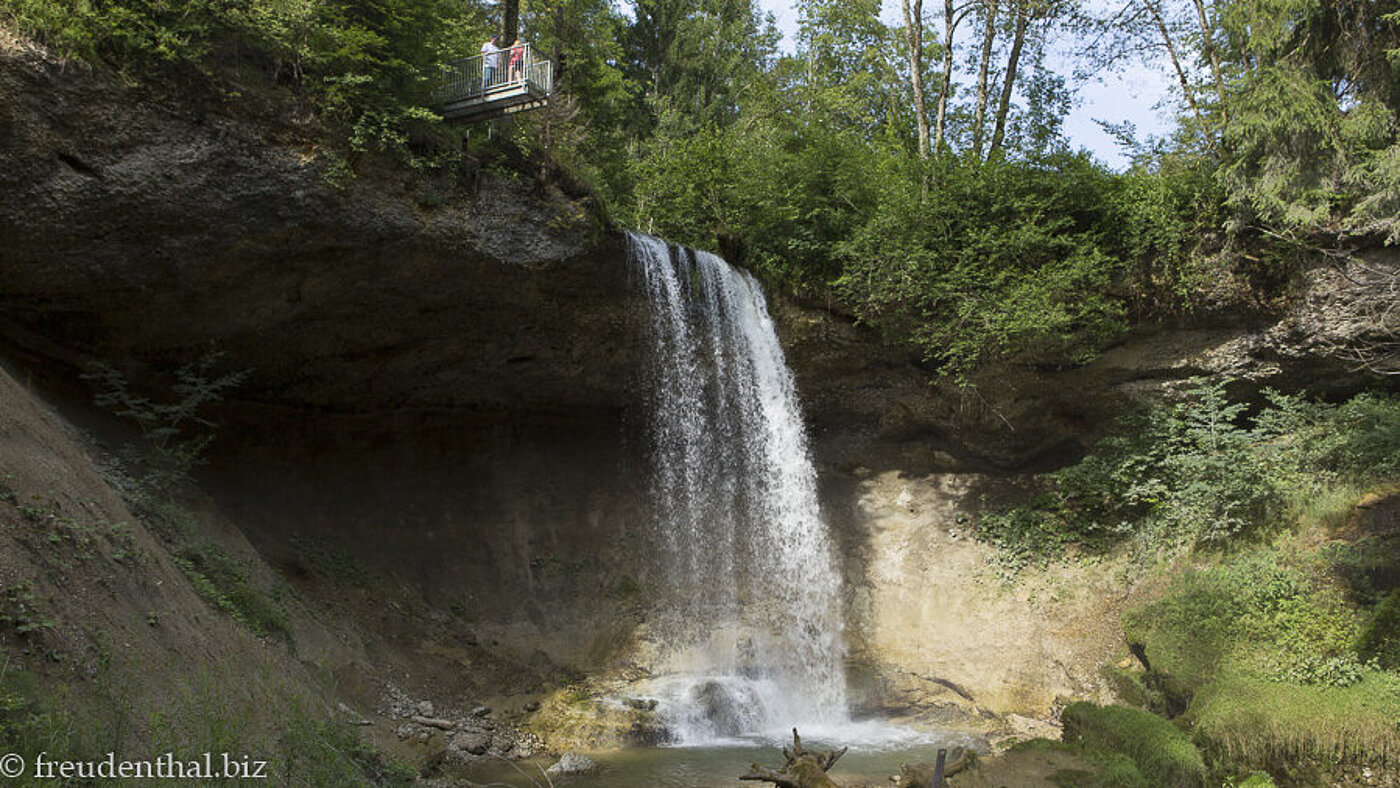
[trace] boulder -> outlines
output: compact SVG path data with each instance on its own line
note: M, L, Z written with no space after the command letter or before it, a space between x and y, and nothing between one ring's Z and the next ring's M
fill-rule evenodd
M596 762L586 756L568 751L554 764L547 769L546 773L551 776L558 776L596 773L600 767Z

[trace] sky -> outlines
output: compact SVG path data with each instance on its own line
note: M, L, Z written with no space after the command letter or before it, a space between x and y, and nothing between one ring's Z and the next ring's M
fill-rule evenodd
M1117 124L1128 120L1136 126L1139 140L1168 133L1173 126L1174 100L1171 94L1174 80L1166 63L1155 66L1147 65L1132 66L1087 82L1071 82L1071 87L1076 89L1078 100L1065 121L1064 131L1074 147L1087 149L1107 165L1122 169L1129 162L1125 152L1093 121L1101 120ZM790 0L760 0L762 7L773 14L783 37L782 47L790 51L794 45L797 23L797 15ZM903 26L899 0L884 0L883 15L885 23ZM942 22L935 12L927 23L938 29ZM1060 48L1068 51L1070 41ZM1062 73L1070 74L1071 69L1066 67Z

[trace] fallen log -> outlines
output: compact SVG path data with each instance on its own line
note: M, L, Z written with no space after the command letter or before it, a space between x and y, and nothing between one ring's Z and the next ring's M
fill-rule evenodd
M437 728L447 731L455 730L456 724L449 720L425 717L420 715L415 715L410 717L410 721L419 725Z
M841 788L840 784L832 780L826 773L848 749L844 747L839 750L821 751L811 751L803 748L798 731L794 727L793 732L794 741L792 749L783 748L786 764L777 771L763 767L757 763L751 764L750 771L738 779L768 782L781 788Z

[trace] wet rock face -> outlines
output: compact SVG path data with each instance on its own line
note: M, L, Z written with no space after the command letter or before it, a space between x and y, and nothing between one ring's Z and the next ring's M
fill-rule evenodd
M635 346L625 262L618 237L597 230L590 212L555 189L464 171L422 176L365 166L357 177L336 179L333 163L292 128L177 112L138 99L74 64L64 65L9 47L0 56L0 255L0 339L39 355L78 364L91 359L139 359L154 369L174 367L214 344L226 353L229 365L252 370L245 388L265 400L339 410L494 405L612 407L626 400Z

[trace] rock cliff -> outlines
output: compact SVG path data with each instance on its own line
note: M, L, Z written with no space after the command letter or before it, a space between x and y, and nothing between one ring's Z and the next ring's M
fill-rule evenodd
M155 396L175 368L217 349L226 368L249 374L216 414L222 430L199 477L207 522L236 535L315 619L344 618L336 627L293 624L293 653L368 708L393 674L422 696L449 692L465 707L498 693L513 711L585 671L636 677L635 630L645 617L649 566L638 541L646 483L636 407L643 320L617 233L585 198L470 158L455 171L421 175L367 160L348 178L307 128L215 105L200 111L174 106L9 39L0 52L0 355L68 415L106 437L121 430L89 407L91 393L78 376L97 362L110 363ZM1116 620L1126 590L1104 571L1045 573L1007 589L985 568L989 551L969 538L972 521L985 503L1015 499L1021 474L1070 461L1124 408L1204 373L1337 392L1355 384L1350 350L1377 324L1348 289L1348 270L1320 264L1302 276L1293 307L1276 315L1214 316L1187 325L1144 328L1090 366L1062 371L1008 364L963 390L939 382L914 356L885 347L849 320L774 296L772 301L811 427L825 509L842 551L853 673L865 710L938 718L1011 712L1046 715L1059 697L1096 695L1096 668L1119 647ZM1377 251L1346 263L1394 272L1395 254ZM22 403L23 389L0 379L9 402ZM107 519L127 517L106 489ZM24 490L41 490L44 479L25 477Z

